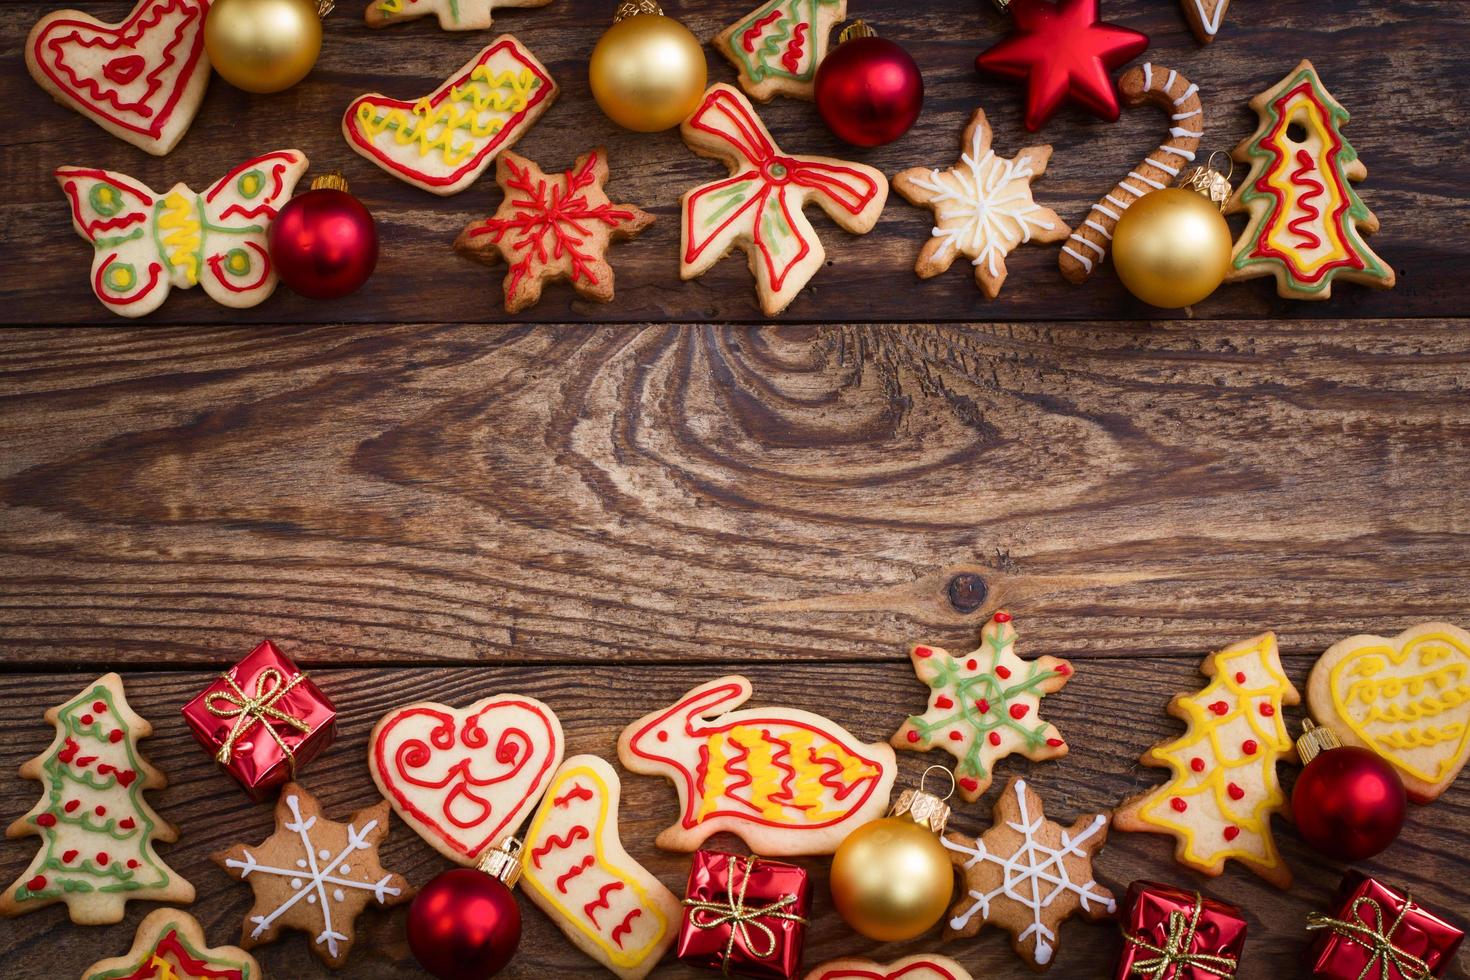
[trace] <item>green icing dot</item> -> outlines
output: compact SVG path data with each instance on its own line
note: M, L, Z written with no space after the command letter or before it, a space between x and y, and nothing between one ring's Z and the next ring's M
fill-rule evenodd
M126 263L113 263L107 267L103 277L105 285L112 291L121 293L133 288L137 281L137 274L134 266Z
M93 186L88 194L88 201L91 208L103 217L112 217L122 210L124 203L122 195L113 187L107 184L100 183Z
M254 198L259 195L265 185L265 178L263 172L257 168L242 174L237 180L237 191L248 200Z

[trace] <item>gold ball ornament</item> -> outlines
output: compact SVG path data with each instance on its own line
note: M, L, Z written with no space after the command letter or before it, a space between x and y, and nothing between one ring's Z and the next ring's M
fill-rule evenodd
M921 782L920 790L906 790L887 816L867 823L853 831L838 847L831 866L830 884L835 907L846 923L866 937L883 942L907 940L921 935L935 925L945 913L953 896L954 874L951 858L939 839L950 812L943 800L923 791ZM950 773L945 767L935 766L939 771Z
M1230 230L1217 205L1196 191L1174 187L1152 192L1136 201L1118 220L1111 245L1117 275L1132 294L1150 305L1166 308L1185 307L1207 298L1223 282L1231 263L1233 243Z
M257 93L279 92L296 84L310 72L319 55L322 37L321 17L315 0L215 0L207 15L204 31L206 49L214 69L231 84L246 91Z
M695 110L706 88L707 66L703 48L691 32L678 21L658 13L637 13L630 16L620 12L620 18L599 38L590 58L589 72L592 95L604 113L621 127L640 132L658 132L677 125Z

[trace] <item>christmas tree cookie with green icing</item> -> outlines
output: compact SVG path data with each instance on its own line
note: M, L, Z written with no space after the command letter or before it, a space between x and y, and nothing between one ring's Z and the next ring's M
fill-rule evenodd
M1034 661L1022 661L1014 652L1016 634L1010 613L998 611L982 630L981 648L967 654L954 655L941 648L919 644L912 647L910 655L917 677L930 688L929 704L924 714L908 718L890 740L896 748L921 751L942 747L959 761L954 771L958 791L967 802L975 802L991 785L995 762L1017 751L1036 761L1066 756L1068 748L1055 726L1039 718L1041 698L1062 688L1074 673L1069 662L1049 655Z
M11 917L62 901L77 924L110 924L122 920L129 899L187 904L194 899L195 889L157 856L153 844L177 840L177 829L160 818L144 799L145 791L164 787L167 779L141 755L136 742L152 733L152 726L129 708L120 675L109 672L66 702L47 711L44 718L57 729L49 749L20 766L20 776L41 782L46 790L31 811L9 825L7 837L40 836L43 844L26 870L0 897L0 915Z
M82 980L261 980L263 975L259 964L250 954L235 946L210 947L197 920L182 909L163 908L151 912L138 927L132 947L126 954L98 961L83 971Z
M847 0L769 0L729 26L714 39L715 46L738 70L740 87L753 98L765 102L780 94L808 100L813 100L816 71L827 52L831 29L846 18Z

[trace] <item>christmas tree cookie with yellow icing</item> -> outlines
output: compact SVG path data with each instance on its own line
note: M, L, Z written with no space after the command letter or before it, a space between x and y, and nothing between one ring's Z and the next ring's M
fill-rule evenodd
M1293 876L1277 851L1270 825L1271 815L1288 811L1288 801L1277 780L1276 763L1293 749L1282 715L1282 707L1299 703L1300 695L1283 673L1274 633L1267 632L1209 655L1200 669L1212 681L1198 693L1176 696L1168 705L1168 712L1188 724L1184 736L1152 747L1140 757L1143 764L1170 768L1172 774L1167 783L1129 799L1114 813L1113 825L1121 830L1171 834L1177 838L1176 860L1207 875L1220 876L1227 860L1236 859L1279 888L1289 888Z
M207 944L202 928L194 917L179 909L163 908L150 913L138 927L132 947L126 954L98 961L83 971L82 980L263 980L260 964L249 954L235 946L211 947Z

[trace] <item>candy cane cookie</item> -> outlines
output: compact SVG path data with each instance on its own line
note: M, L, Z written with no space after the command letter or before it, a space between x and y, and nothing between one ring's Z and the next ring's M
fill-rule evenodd
M1155 104L1170 113L1169 138L1093 206L1089 214L1072 232L1059 257L1059 266L1066 279L1081 284L1106 257L1118 218L1137 198L1170 185L1186 164L1193 161L1203 132L1203 112L1197 86L1174 70L1146 63L1126 72L1120 80L1119 89L1128 105Z

